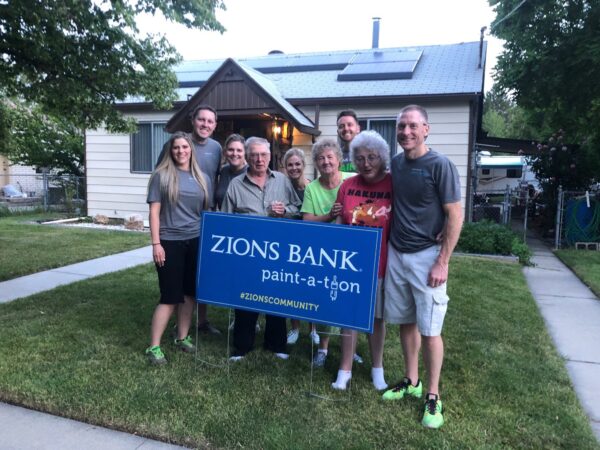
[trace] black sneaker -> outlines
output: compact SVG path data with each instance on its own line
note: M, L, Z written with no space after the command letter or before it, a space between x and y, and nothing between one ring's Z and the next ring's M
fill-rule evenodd
M198 331L205 334L221 335L221 331L211 325L209 321L206 321L198 325Z

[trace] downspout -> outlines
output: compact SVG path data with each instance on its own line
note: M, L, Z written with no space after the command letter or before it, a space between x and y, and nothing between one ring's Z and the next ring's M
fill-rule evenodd
M320 115L320 104L315 104L315 118L314 120L315 128L319 129ZM317 179L318 173L316 167L313 166L313 179ZM311 138L313 145L315 142L315 135L312 135Z

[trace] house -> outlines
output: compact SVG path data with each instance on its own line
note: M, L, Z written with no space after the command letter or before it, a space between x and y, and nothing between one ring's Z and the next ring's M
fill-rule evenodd
M265 137L272 142L272 162L276 169L285 150L293 146L305 150L309 164L305 172L310 179L315 175L310 156L311 146L321 136L336 137L336 115L342 109L354 109L359 117L362 129L375 129L389 142L392 154L396 154L395 121L400 108L417 102L428 110L431 127L428 145L449 156L457 166L462 182L462 200L469 218L471 178L475 169L474 146L481 119L486 43L479 41L458 44L294 54L286 54L276 51L262 57L182 62L175 70L179 81L178 100L171 111L157 111L142 99L130 99L118 106L121 111L138 122L138 132L131 135L109 133L102 129L86 131L86 154L88 214L124 218L132 214L147 214L146 189L150 173L169 133L178 130L191 131L188 113L199 103L211 104L219 112L218 127L213 137L222 143L230 133L237 132L247 137L253 135Z

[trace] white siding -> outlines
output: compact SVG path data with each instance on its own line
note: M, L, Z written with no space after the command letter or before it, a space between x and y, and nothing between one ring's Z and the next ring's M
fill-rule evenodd
M126 218L133 214L141 214L145 217L149 211L146 202L146 190L150 174L131 173L130 166L130 134L110 134L104 129L86 131L87 194L88 212L90 216L101 214L116 218ZM139 122L167 122L173 113L167 112L151 112L153 113L129 115Z
M430 127L430 132L427 143L433 149L448 156L455 164L460 175L463 209L465 205L467 184L469 144L469 102L465 102L430 103L420 103L428 111ZM341 110L350 109L355 111L359 119L377 118L382 119L396 119L398 112L407 104L389 104L387 105L341 105L321 107L319 119L319 128L322 133L318 138L325 137L337 138L337 115ZM309 118L314 119L314 109L301 109ZM307 160L311 155L307 154Z
M87 180L88 192L88 215L102 214L112 217L125 218L133 214L147 214L146 193L149 174L130 173L130 136L125 134L109 134L103 129L88 131L86 135ZM431 130L427 145L446 155L456 164L461 180L463 207L465 203L468 167L469 109L468 101L456 102L422 104L428 111ZM385 105L351 105L321 106L319 117L319 127L322 133L320 137L338 138L336 120L338 112L345 109L354 109L360 119L376 118L383 119L395 119L397 114L404 104L389 104ZM313 179L313 167L311 153L312 137L294 130L293 146L305 150L307 165L305 173L308 178ZM166 121L172 116L170 112L129 115L140 122ZM315 107L301 107L302 112L313 121L315 118Z

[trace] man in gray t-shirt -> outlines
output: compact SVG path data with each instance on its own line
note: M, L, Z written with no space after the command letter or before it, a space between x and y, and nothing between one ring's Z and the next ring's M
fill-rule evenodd
M423 359L426 367L428 387L422 424L429 428L439 428L444 423L442 403L439 397L439 382L443 358L443 344L441 333L448 302L446 287L449 260L458 240L462 224L461 192L458 173L453 163L443 155L432 150L425 143L429 130L427 113L421 106L409 105L400 112L397 122L397 139L404 152L393 158L391 165L393 185L393 219L388 250L388 263L385 281L385 318L387 322L399 324L405 363L405 375L400 383L383 394L384 400L399 400L406 396L421 397L423 393L423 386L419 378L418 359L421 343L423 344Z

